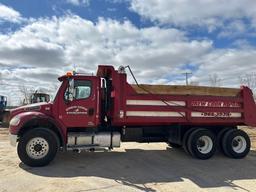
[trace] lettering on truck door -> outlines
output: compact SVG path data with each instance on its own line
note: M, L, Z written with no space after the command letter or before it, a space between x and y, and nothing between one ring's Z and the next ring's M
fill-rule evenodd
M94 84L92 80L82 80L78 79L80 80L74 80L74 97L72 101L66 102L64 101L68 99L64 97L68 97L68 93L67 88L64 94L63 102L64 103L60 105L60 114L62 114L62 119L61 119L67 127L91 127L95 126L96 105L97 97L95 90Z

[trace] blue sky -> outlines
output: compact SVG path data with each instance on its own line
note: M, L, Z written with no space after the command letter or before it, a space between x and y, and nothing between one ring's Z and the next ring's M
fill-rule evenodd
M130 1L126 0L119 0L115 1L109 0L87 0L86 3L81 3L78 5L68 2L64 0L57 1L53 0L39 1L27 0L22 1L18 0L2 0L3 4L11 7L20 13L23 17L30 18L36 18L58 16L60 17L68 13L73 13L81 17L92 21L97 22L99 17L115 19L120 21L127 20L131 21L137 28L150 27L155 25L159 25L163 28L173 27L174 25L166 24L160 24L156 22L153 22L149 19L142 18L139 14L134 11L130 10ZM256 46L256 40L255 36L248 35L244 34L240 34L234 37L222 38L218 37L218 35L221 31L221 29L217 29L209 33L206 28L199 28L194 26L190 28L184 29L189 33L188 37L192 39L198 39L207 38L212 39L215 47L220 48L234 47L234 40L238 37L248 41L251 45ZM18 25L7 23L2 24L2 31L10 31L10 28L15 31L19 27ZM250 24L250 20L242 17L241 19L248 27ZM224 25L228 24L231 20L225 21ZM182 30L183 28L179 26L175 26L177 28ZM250 29L248 29L248 32L255 32Z
M30 18L28 17L36 18L45 17L60 16L64 15L68 12L76 14L83 18L96 22L99 17L109 18L119 20L123 20L128 19L134 24L139 27L143 27L153 25L150 21L142 21L139 15L129 10L129 4L127 1L121 2L114 2L110 0L98 0L88 1L88 3L77 5L68 2L64 0L56 1L52 0L42 1L36 1L30 0L22 1L16 0L12 1L8 0L5 0L1 2L6 5L10 6L21 13L23 17Z
M21 96L18 92L20 86L24 85L29 89L44 89L49 92L56 89L56 77L76 66L77 70L89 72L95 72L98 64L111 64L117 67L121 65L131 65L137 77L141 83L184 84L184 72L193 72L189 79L192 84L219 86L237 87L246 82L246 77L254 75L256 67L255 63L256 57L256 0L232 0L227 7L225 0L213 0L205 1L197 0L191 1L161 0L157 1L151 0L62 0L58 1L48 0L44 1L24 0L1 0L0 5L0 52L1 84L0 94L7 94L14 103L18 102ZM11 84L14 90L7 93L2 91Z

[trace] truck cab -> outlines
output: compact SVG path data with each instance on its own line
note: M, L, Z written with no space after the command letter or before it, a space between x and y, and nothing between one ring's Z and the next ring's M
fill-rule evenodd
M0 122L3 122L5 111L7 104L7 97L2 95L0 95Z
M3 112L7 105L7 97L5 96L0 95L0 112Z
M50 100L50 95L45 93L38 93L37 91L31 95L30 98L30 104L42 102L49 102Z
M59 121L68 129L75 128L92 128L96 127L100 124L99 107L100 103L99 99L100 95L99 96L100 86L100 78L95 76L88 76L76 74L77 75L71 75L69 72L67 75L59 78L62 84L55 99L53 103L53 112L54 116L57 116Z
M31 166L41 166L47 164L55 155L58 150L79 150L83 149L88 150L96 149L111 148L120 146L120 132L109 131L105 128L110 118L107 117L105 98L107 93L106 84L106 79L102 77L69 72L58 78L61 83L54 100L50 102L41 102L23 106L12 110L10 117L10 136L11 144L15 147L18 140L18 155L22 161ZM41 135L36 138L35 135Z

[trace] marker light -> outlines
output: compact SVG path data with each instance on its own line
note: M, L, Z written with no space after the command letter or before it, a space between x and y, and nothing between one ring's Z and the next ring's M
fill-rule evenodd
M66 73L67 78L68 77L71 77L73 75L72 72L71 73L70 71Z
M10 126L17 126L20 122L20 118L17 114L16 116L12 118L10 122Z

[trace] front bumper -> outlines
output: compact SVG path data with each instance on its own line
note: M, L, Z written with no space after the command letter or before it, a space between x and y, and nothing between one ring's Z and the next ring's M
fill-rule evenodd
M9 134L9 136L10 144L15 147L16 147L17 140L18 136L13 134Z

